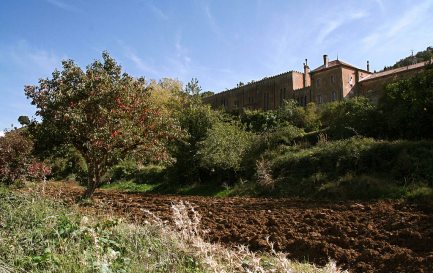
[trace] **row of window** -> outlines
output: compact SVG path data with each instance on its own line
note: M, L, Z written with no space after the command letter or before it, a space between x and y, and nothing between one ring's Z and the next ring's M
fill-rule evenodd
M331 83L336 83L336 79L335 75L331 75L330 80ZM320 87L321 83L321 79L319 78L317 79L316 80L316 87Z
M323 96L320 94L318 94L316 98L316 102L319 104L321 104L327 102L327 100L326 96L321 97ZM337 98L337 93L334 91L332 92L331 101L335 101L339 98Z

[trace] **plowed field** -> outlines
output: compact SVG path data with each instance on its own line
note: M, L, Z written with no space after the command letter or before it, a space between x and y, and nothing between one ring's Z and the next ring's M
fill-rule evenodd
M202 227L209 231L206 238L213 242L219 242L226 245L244 244L249 246L251 250L263 251L270 250L266 240L268 235L276 250L286 252L289 258L316 263L320 265L326 263L329 258L335 260L337 264L353 272L433 272L433 206L418 205L400 201L357 202L321 202L285 199L245 198L220 198L133 194L119 192L108 190L98 190L95 194L93 208L110 211L137 220L145 220L147 216L142 210L149 210L164 220L170 220L172 202L188 201L202 214ZM46 191L50 195L59 197L67 201L72 201L84 191L76 186L49 186Z

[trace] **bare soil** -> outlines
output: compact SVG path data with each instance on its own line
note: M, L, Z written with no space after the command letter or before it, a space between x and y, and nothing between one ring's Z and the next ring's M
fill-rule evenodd
M142 210L148 210L164 220L171 221L171 202L189 201L202 216L202 227L207 231L207 239L213 242L217 242L230 246L242 244L249 246L251 250L267 252L270 248L266 241L266 236L273 243L275 250L286 252L289 258L323 265L330 259L335 260L338 265L353 272L433 272L433 206L408 203L403 201L347 202L323 202L287 199L245 198L215 198L194 196L151 195L126 193L110 190L97 190L90 208L113 213L142 222L149 216ZM83 192L82 188L68 184L52 183L46 190L47 194L72 203Z

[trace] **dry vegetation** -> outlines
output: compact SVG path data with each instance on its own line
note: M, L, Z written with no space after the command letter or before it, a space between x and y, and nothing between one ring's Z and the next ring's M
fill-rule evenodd
M255 253L242 246L232 250L221 245L207 242L202 237L205 231L201 229L201 216L189 202L173 203L171 207L174 227L170 227L162 220L148 211L142 211L148 215L149 222L138 224L107 216L85 215L76 208L66 207L59 199L53 200L42 197L39 190L30 194L15 194L2 190L0 197L0 272L147 272L340 272L333 261L322 268L309 264L289 261L284 254L273 250L269 253Z

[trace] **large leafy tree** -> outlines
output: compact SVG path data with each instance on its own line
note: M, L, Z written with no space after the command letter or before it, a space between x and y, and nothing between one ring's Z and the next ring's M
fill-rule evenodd
M390 84L386 86L384 95L379 104L379 108L383 116L384 124L383 129L388 137L393 138L422 139L433 139L433 66L429 65L424 71L411 78L398 81Z
M25 86L25 93L37 108L36 114L42 118L42 123L30 126L32 130L37 137L40 147L47 149L53 144L59 145L66 144L72 145L85 159L88 169L88 178L87 189L83 197L90 197L99 185L105 172L122 158L133 155L161 160L166 160L168 157L165 149L167 141L175 137L179 130L175 123L169 116L163 115L157 105L151 103L149 89L143 78L134 78L122 72L120 66L105 51L102 56L104 61L97 60L90 64L84 71L71 60L62 61L63 67L62 71L54 71L51 79L41 79L38 86Z

